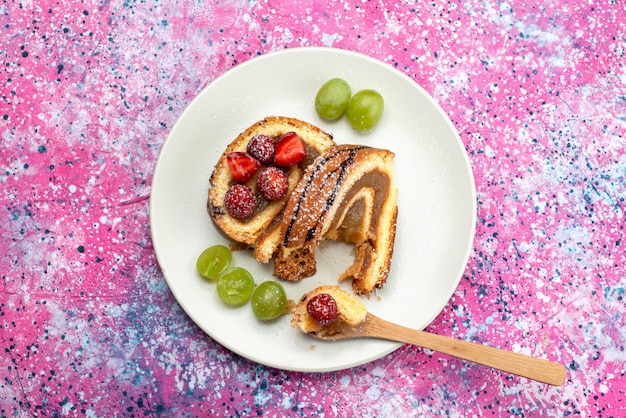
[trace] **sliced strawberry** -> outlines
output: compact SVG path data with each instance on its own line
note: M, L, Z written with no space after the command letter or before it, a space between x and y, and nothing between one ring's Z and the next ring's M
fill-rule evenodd
M301 162L306 156L306 150L302 139L294 132L288 132L281 136L276 143L274 160L275 164L282 166L290 166Z
M227 161L232 175L235 182L243 182L251 178L256 172L260 166L260 162L245 152L232 152L227 157Z

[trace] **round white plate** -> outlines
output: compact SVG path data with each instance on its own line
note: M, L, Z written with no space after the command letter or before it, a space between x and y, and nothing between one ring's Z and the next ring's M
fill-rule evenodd
M359 143L392 150L396 154L395 179L399 192L396 242L391 272L385 287L364 302L370 311L379 317L418 329L426 327L442 310L458 285L472 248L476 217L475 188L470 165L463 145L451 122L432 98L413 80L386 64L357 53L327 48L296 48L260 56L231 69L208 85L188 106L171 131L161 150L153 177L150 204L152 238L159 264L174 296L192 320L212 338L232 351L261 364L286 370L307 371L332 371L356 366L381 357L399 347L398 343L364 339L338 342L319 342L290 327L290 315L268 323L257 321L249 304L236 308L229 307L220 301L214 284L203 280L195 271L196 258L204 248L217 243L228 243L215 229L206 211L207 190L214 165L227 145L245 128L266 116L275 115L294 117L315 124L333 135L337 143ZM361 134L351 128L346 118L330 123L318 118L313 105L317 89L332 77L341 77L350 83L353 92L366 88L378 90L386 100L383 118L371 133ZM282 283L289 298L296 301L306 292L323 284L335 284L338 276L351 262L351 248L345 244L323 243L318 252L318 274L298 283ZM272 266L257 263L248 251L234 252L232 264L246 268L252 273L257 284L272 279Z

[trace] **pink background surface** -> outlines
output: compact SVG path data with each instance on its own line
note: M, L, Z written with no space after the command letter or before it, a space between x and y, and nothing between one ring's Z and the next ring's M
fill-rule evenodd
M616 416L626 416L626 340L624 215L626 191L626 10L621 2L494 2L296 1L283 4L276 1L15 1L0 3L0 217L0 416L285 416ZM257 365L224 349L193 324L174 299L159 269L151 243L148 212L152 174L162 143L181 112L204 86L229 69L262 53L298 46L325 46L363 52L405 73L426 89L450 116L468 152L477 184L478 220L474 247L466 271L452 299L427 330L558 361L567 366L568 378L563 387L552 387L409 346L359 368L324 374L286 372Z

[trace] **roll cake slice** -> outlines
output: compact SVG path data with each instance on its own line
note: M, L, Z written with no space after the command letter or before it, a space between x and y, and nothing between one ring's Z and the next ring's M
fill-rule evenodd
M358 294L368 294L384 285L388 276L393 252L398 208L396 203L397 191L393 178L394 153L388 150L359 145L338 145L329 149L316 158L306 169L285 207L280 226L281 241L275 255L275 275L283 280L297 281L316 273L315 251L322 239L330 239L344 241L355 245L355 260L338 279L352 279L353 290Z
M210 186L208 191L207 210L214 224L223 235L243 247L252 248L256 259L265 263L269 262L280 241L279 227L283 212L290 195L296 187L307 166L318 156L335 145L332 135L309 123L293 118L281 116L269 116L253 124L235 138L228 146L216 164L210 178ZM245 152L250 139L258 134L266 135L272 138L277 138L288 132L295 132L302 140L306 149L306 158L301 162L286 168L289 186L286 196L280 200L270 201L265 199L257 193L256 176L245 182L253 191L257 197L256 207L252 215L244 219L238 219L230 215L225 206L225 195L234 182L227 160L229 154L235 152Z

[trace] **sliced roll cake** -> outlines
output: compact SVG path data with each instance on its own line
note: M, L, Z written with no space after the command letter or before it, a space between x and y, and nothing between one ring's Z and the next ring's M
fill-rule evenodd
M359 145L337 145L324 152L309 165L286 205L280 226L281 240L275 259L275 276L287 280L300 280L316 272L314 252L322 239L332 239L354 244L356 248L355 262L343 273L339 280L352 279L353 290L358 294L368 294L376 288L382 287L387 279L393 253L396 226L397 208L396 200L397 190L393 180L393 165L395 156L391 151Z
M228 146L216 164L210 179L210 187L208 192L207 209L212 221L220 232L232 241L253 249L256 260L264 262L269 261L280 242L280 235L277 229L280 223L284 207L308 165L318 156L335 145L332 136L315 126L297 119L280 116L270 116L255 123L240 134ZM282 197L275 199L267 199L259 190L259 177L267 167L277 167L273 171L274 175L280 171L285 174L287 187ZM294 133L299 137L304 147L304 157L292 165L282 157L293 158L293 152L288 145L278 150L278 143L283 137ZM262 147L256 153L250 149L251 142L255 141L260 137L269 138L275 147L267 156ZM229 210L227 203L235 199L250 200L248 205ZM282 159L277 161L279 151ZM231 191L236 184L235 192Z

